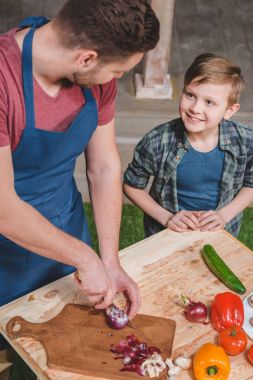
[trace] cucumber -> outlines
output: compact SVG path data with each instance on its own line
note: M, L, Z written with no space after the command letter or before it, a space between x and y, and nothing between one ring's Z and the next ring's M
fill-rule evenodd
M230 269L227 265L221 258L215 250L209 243L202 248L202 255L206 263L214 274L229 288L235 292L239 294L244 294L246 291L246 289L242 283L238 278Z

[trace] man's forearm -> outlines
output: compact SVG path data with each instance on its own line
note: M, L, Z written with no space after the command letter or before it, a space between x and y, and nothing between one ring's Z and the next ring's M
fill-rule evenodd
M119 263L118 254L119 236L121 219L122 203L121 172L120 165L105 169L99 173L88 175L90 195L93 208L94 217L99 241L99 246L102 262L107 266Z
M226 223L230 222L233 218L241 212L253 202L253 188L247 188L245 187L241 189L237 195L229 204L225 206L219 211L223 218L225 222Z

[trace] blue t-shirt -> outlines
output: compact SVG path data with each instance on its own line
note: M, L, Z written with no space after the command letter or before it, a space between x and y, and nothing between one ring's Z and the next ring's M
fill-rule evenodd
M224 153L218 146L209 152L200 152L196 150L191 146L188 152L183 157L177 168L177 192L179 208L181 210L194 210L198 211L205 210L215 210L218 206L224 161Z

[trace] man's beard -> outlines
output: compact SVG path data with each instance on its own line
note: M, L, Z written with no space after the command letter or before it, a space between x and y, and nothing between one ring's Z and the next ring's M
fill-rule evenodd
M75 85L81 87L87 88L91 88L96 84L90 77L86 78L86 76L84 79L83 74L80 79L80 75L73 73L70 80L70 78L63 78L61 81L62 85L66 88L70 88Z
M103 63L99 63L93 68L88 71L83 72L82 70L77 71L72 73L72 74L65 78L64 83L65 81L65 85L70 86L76 85L80 87L91 88L95 85L97 85L105 83L106 82L101 82L101 77L103 78L103 76L101 76L101 69L103 67Z
M78 86L82 87L91 88L96 84L97 84L96 79L96 75L99 70L96 68L94 68L88 72L83 73L79 72L76 72L72 74L72 83Z

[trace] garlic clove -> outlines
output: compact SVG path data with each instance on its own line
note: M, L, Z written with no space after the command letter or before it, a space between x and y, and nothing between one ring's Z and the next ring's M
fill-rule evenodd
M188 355L184 354L182 355L181 355L175 358L174 361L175 364L185 370L188 369L190 369L192 365L192 361L190 357Z

